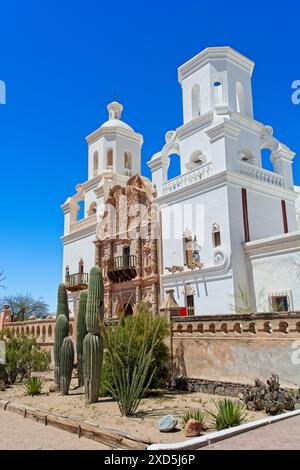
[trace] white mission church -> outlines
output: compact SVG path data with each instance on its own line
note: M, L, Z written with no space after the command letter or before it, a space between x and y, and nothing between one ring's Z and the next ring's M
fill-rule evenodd
M147 162L152 172L153 203L159 207L160 218L157 257L159 280L158 305L163 305L168 290L174 290L174 297L179 306L185 307L188 315L228 314L237 311L267 312L300 310L300 233L297 226L298 188L294 187L292 166L295 153L274 137L272 127L254 120L251 79L254 63L230 47L215 47L206 49L177 69L183 97L183 124L166 134L166 145ZM97 229L106 210L105 203L116 186L124 188L132 176L141 174L141 149L144 138L121 119L122 105L114 101L108 107L109 119L87 138L88 148L88 180L76 186L76 194L68 198L62 206L65 218L63 241L63 280L67 283L71 310L75 312L80 292L87 286L89 269L97 262L95 244L99 235ZM112 282L117 278L120 285L120 296L139 276L139 270L135 271L133 247L124 236L122 269L126 271L124 276L111 276ZM167 177L170 158L174 153L180 156L180 175L169 181ZM269 150L273 171L265 170L262 165L262 151ZM80 206L84 203L84 218L77 220ZM110 265L117 269L112 248Z

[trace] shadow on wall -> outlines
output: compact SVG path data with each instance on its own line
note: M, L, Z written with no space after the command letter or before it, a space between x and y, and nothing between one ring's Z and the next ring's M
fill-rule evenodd
M175 377L179 377L181 376L186 377L187 375L187 371L185 363L184 352L184 345L182 340L181 340L176 348L176 350L173 355L173 376Z

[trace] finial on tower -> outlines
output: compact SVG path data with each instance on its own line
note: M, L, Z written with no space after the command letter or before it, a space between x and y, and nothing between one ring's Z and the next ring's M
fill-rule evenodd
M111 102L113 103L108 104L107 109L109 114L109 118L110 120L115 119L121 119L121 115L123 110L123 108L122 104L121 104L116 101Z

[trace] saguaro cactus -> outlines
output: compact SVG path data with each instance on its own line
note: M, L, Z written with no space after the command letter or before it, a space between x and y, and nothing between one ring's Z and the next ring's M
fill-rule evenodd
M93 267L90 272L88 293L86 311L86 325L88 333L85 337L83 343L84 365L84 376L85 392L88 403L94 403L98 400L101 376L103 356L103 340L100 334L100 321L102 321L104 316L104 291L102 274L99 267Z
M67 291L65 285L66 284L60 283L58 289L58 293L57 312L57 317L62 314L64 314L67 318L69 321L69 315L68 300Z
M68 336L69 332L69 315L68 300L67 291L65 286L62 282L58 287L57 304L57 309L55 331L54 357L55 360L54 375L55 382L58 387L60 386L59 370L60 358L60 354L62 345L64 338Z
M87 290L81 292L79 302L79 308L77 320L76 344L77 355L78 373L78 384L81 388L84 384L83 356L83 342L85 337L87 333L86 324L86 311L87 297L88 293Z
M73 343L70 337L66 337L63 341L62 348L61 346L59 374L60 378L60 388L63 395L67 395L68 394L71 381L73 368L74 364L74 348Z
M69 331L69 322L66 316L62 314L57 317L55 328L55 334L54 355L55 363L54 372L54 376L56 385L60 386L60 359L61 349L64 339L68 337Z

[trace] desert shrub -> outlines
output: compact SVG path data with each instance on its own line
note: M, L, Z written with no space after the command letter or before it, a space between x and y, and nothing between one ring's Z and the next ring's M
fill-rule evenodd
M152 322L146 328L150 328L148 332L148 341L150 345L155 331L157 336L155 348L153 352L153 361L151 362L147 376L147 380L152 377L148 387L153 389L164 388L170 379L169 354L167 346L164 340L169 335L169 326L167 320L164 318L152 315L144 304L140 304L136 315L126 317L123 315L117 327L110 326L111 333L110 336L114 341L116 350L122 359L126 356L130 368L135 363L140 351L141 346L144 340L145 328L145 322L147 318L152 317ZM104 360L102 372L102 384L106 384L106 387L101 386L100 395L104 396L110 393L108 387L113 384L112 364L109 352L106 350L104 356ZM130 337L130 357L127 354L129 339ZM132 337L132 332L133 328L135 332L134 337ZM153 374L154 368L156 372Z
M36 376L31 376L30 378L25 381L24 388L25 394L31 396L40 395L42 392L44 386L44 382L43 378Z
M104 368L106 367L106 377L102 376L103 386L116 400L122 415L130 415L134 414L145 392L151 384L158 368L164 369L166 366L156 352L158 348L167 360L167 351L162 343L168 332L168 324L164 318L153 316L142 304L134 316L128 317L122 317L120 322L115 326L106 327L102 326L102 328L106 351L106 360Z
M36 372L43 372L49 370L49 365L51 361L51 356L49 351L45 351L36 349L34 352L33 357L33 371Z
M14 337L9 330L4 330L0 332L0 339L4 340L6 347L6 366L9 382L14 383L18 381L22 381L25 377L29 378L33 370L44 370L49 367L50 359L49 354L42 352L39 345L37 343L35 338L31 338L24 336Z
M206 417L204 412L200 409L195 409L197 410L188 410L184 415L182 419L182 426L184 427L189 420L192 419L196 420L196 421L201 423L204 428L205 419Z
M222 399L217 403L216 408L217 408L216 413L208 412L212 417L217 430L221 430L240 425L246 422L246 407L242 403L229 399Z

